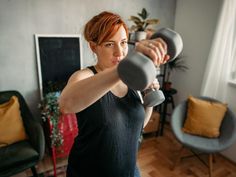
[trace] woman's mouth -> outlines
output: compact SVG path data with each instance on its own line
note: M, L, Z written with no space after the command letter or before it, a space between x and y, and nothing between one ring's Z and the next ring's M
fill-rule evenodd
M114 64L120 64L118 63L122 60L120 59L113 59L112 62Z

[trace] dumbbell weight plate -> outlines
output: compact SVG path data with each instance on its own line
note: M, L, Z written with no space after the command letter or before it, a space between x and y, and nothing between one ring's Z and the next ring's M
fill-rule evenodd
M119 76L124 83L130 88L135 90L139 90L141 91L148 87L153 81L156 77L157 73L156 74L156 69L152 61L146 56L138 52L132 52L124 59L119 63L118 68L118 72Z

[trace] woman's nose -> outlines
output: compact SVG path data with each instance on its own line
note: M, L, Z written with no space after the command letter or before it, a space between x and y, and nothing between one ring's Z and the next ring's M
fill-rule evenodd
M114 55L115 56L117 57L122 56L123 52L123 48L119 45L118 44L115 48Z

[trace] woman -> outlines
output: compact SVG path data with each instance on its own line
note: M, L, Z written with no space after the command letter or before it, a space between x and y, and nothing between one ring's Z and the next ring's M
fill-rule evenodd
M136 164L136 158L138 146L138 140L143 126L147 124L152 112L152 108L148 108L144 109L140 98L136 91L129 89L119 78L117 71L117 66L121 60L125 58L128 52L127 38L128 34L127 26L119 16L110 12L102 12L87 22L84 32L85 39L87 40L92 51L97 57L97 65L75 72L71 77L61 95L59 102L62 113L76 113L78 122L79 134L75 139L74 144L69 155L67 173L67 177L138 177L139 173ZM137 43L135 49L150 57L154 64L158 65L165 62L168 58L166 44L160 38L155 40L147 40ZM152 87L160 87L156 82Z

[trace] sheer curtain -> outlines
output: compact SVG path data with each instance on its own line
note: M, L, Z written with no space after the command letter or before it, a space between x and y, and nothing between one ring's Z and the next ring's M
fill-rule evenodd
M231 72L231 76L229 77L231 77L231 81L235 84L236 84L236 42L234 42L233 53L232 58L233 56L233 60ZM234 33L235 37L234 35L234 39L236 39L236 33Z
M227 87L230 77L232 77L236 71L236 60L235 56L236 44L236 0L224 0L222 4L221 12L219 18L214 37L212 45L208 59L204 76L201 89L201 95L208 96L218 99L225 102Z

